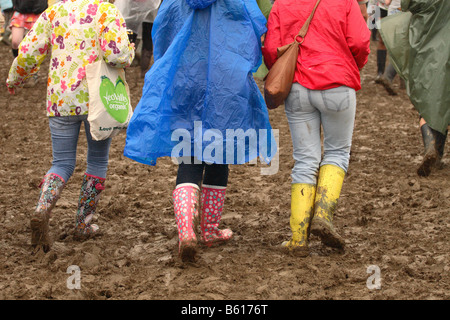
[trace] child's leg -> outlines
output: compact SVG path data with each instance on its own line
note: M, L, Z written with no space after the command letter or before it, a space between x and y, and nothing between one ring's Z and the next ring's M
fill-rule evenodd
M66 117L49 117L49 125L52 139L53 159L52 166L46 174L55 174L60 176L66 183L72 175L75 168L76 162L77 146L80 128L81 126L81 120L77 117L70 116Z
M215 243L225 242L231 239L233 234L230 229L220 230L219 226L222 215L225 198L226 189L228 181L229 170L228 165L221 165L214 164L205 166L205 174L202 187L202 205L201 226L202 240L206 245L210 246Z
M100 193L104 190L105 181L108 164L111 139L109 139L98 141L94 141L91 136L89 124L87 120L87 116L83 116L83 121L85 125L86 136L88 145L87 165L87 169L84 175L82 184L76 218L76 237L83 240L92 236L99 230L98 226L90 223L95 213L98 202L100 197Z
M203 176L204 164L194 164L193 158L191 158L189 163L180 163L177 176L177 184L173 194L174 211L177 224L179 239L179 253L182 261L195 261L197 242L197 238L195 234L195 223L198 219L199 205L199 187Z
M225 165L214 164L208 165L209 164L205 165L205 173L203 181L203 185L223 187L227 187L228 182L229 170L229 166L225 164Z
M14 58L18 56L18 49L20 44L24 37L25 33L25 29L21 27L13 27L11 28L12 40L11 42L12 50Z
M48 119L52 139L53 157L53 164L42 181L39 199L36 209L31 219L32 238L31 241L33 246L42 246L44 251L48 251L50 247L50 242L48 232L48 223L52 209L54 208L66 183L72 174L75 166L76 156L76 149L79 131L81 123L69 117L52 117Z
M198 164L194 164L194 157L189 158L182 158L186 160L185 163L180 163L179 166L177 176L176 185L178 186L182 184L195 184L199 188L201 184L203 176L203 173L205 165L204 163Z

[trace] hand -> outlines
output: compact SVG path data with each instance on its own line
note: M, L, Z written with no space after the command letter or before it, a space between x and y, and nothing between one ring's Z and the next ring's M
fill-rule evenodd
M130 43L130 45L133 49L134 51L135 49L135 43Z
M15 93L15 89L13 88L7 87L9 88L7 88L10 95L14 95Z

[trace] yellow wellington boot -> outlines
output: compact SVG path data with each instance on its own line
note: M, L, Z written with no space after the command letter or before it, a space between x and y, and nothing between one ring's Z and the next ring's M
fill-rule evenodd
M316 236L320 237L323 244L335 248L343 249L345 245L344 241L340 235L335 230L333 224L333 217L341 191L345 175L345 171L340 167L333 165L324 165L320 168L316 194L314 216L311 223L311 233Z
M309 254L308 245L309 228L310 222L313 212L316 189L316 185L306 184L292 184L291 199L291 211L290 226L293 234L291 240L283 243L283 246L293 253L300 256L306 256Z

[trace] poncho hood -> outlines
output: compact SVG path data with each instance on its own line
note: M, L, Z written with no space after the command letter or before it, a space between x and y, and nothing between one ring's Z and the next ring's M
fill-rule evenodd
M213 4L217 0L186 0L187 3L192 9L197 10L205 9L206 8Z

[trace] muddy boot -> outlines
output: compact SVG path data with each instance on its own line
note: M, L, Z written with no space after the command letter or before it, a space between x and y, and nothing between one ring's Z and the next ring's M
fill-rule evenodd
M283 242L282 246L283 246L290 252L299 256L305 256L309 255L308 242L310 222L314 212L314 205L316 190L316 186L309 184L292 184L291 193L291 211L290 224L292 232L292 237L290 241Z
M50 250L51 242L49 235L49 227L48 225L51 212L60 196L65 184L64 180L56 174L51 173L45 176L41 184L41 189L38 204L31 218L30 223L32 233L31 244L36 251L42 248L44 252L48 252Z
M438 159L439 155L437 148L436 141L436 137L438 136L438 132L434 130L426 124L421 126L421 130L425 151L425 153L422 162L417 170L417 174L420 176L426 177L430 175L432 168L436 163Z
M393 86L393 81L396 75L397 74L395 69L392 64L389 63L386 69L384 74L381 78L381 83L384 87L388 93L388 94L393 96L397 95L397 93Z
M442 169L443 167L443 165L441 161L443 157L445 145L448 133L448 131L444 134L439 133L441 132L437 132L436 143L436 148L438 152L438 156L435 165L437 169Z
M343 249L345 245L344 241L341 236L337 233L333 225L333 218L342 187L345 175L345 171L341 168L334 165L323 165L320 169L315 200L314 216L311 223L311 233L314 235L319 237L324 245L340 249Z
M140 59L141 75L140 73L141 78L145 78L145 75L146 73L149 69L151 61L152 53L152 52L148 50L142 49L141 60Z
M90 223L95 213L101 192L105 189L105 179L87 174L86 172L83 178L77 212L76 219L76 225L74 238L77 240L83 241L93 237L99 234L99 229L98 225Z
M220 230L219 226L221 218L225 199L226 187L211 186L203 185L202 188L202 209L201 222L200 226L202 243L210 247L215 244L220 244L228 241L233 237L233 232L229 229Z
M179 184L173 192L173 197L174 209L179 238L179 254L183 262L195 262L197 250L197 238L195 233L194 220L198 220L199 194L200 192L198 186L194 184Z

